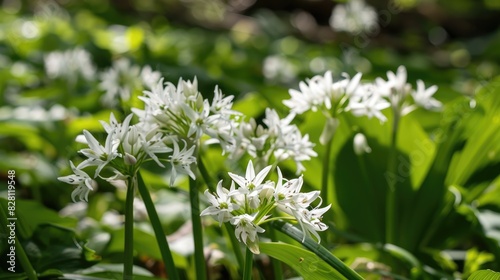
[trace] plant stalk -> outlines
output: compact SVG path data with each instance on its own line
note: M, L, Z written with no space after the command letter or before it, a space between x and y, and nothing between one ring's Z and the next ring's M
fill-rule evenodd
M133 207L135 187L135 177L129 177L128 179L125 206L125 224L124 231L125 229L124 246L124 267L123 280L133 280L133 262L134 257L133 246L134 240L133 233L134 235L133 229L134 223L133 218Z
M180 279L169 246L161 223L153 202L149 191L146 186L140 173L138 171L137 175L138 183L138 189L143 200L151 223L154 231L155 235L162 257L163 261L165 265L165 270L167 276L168 274L169 279L176 280Z
M253 258L253 254L247 246L246 251L245 262L243 274L243 280L251 280L252 278L252 274Z
M397 158L398 154L397 149L397 136L400 118L400 113L398 108L393 108L393 119L391 136L390 149L388 168L388 176L385 177L388 181L388 187L386 197L386 243L393 244L395 243L396 229L397 214L396 207L396 197L397 199L396 190L396 183L398 175L396 174L397 166Z
M189 188L191 208L191 213L193 233L195 250L194 254L195 262L196 279L201 280L206 280L206 266L204 257L203 244L203 231L201 222L199 201L199 197L198 190L196 185L196 181L191 178L189 180Z
M239 243L234 234L234 226L228 223L223 223L226 230L231 243L231 246L238 262L240 270L244 265L244 260L242 252L241 252ZM210 192L215 192L216 190L213 182L206 168L200 155L198 156L197 165L199 170Z

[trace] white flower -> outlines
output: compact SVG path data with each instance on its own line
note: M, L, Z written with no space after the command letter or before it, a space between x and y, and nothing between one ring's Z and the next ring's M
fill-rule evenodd
M77 185L76 189L71 193L72 200L76 202L76 196L82 201L88 201L88 195L91 190L93 190L96 185L96 183L93 179L89 177L89 175L80 169L74 166L73 162L70 160L70 165L72 170L74 174L62 177L58 177L58 180L73 185Z
M277 163L289 159L295 160L297 168L297 173L300 173L304 168L301 161L309 160L317 155L313 149L314 145L309 139L308 135L303 136L297 126L290 124L295 114L291 114L284 119L280 119L276 111L272 109L267 108L265 117L263 121L266 126L256 124L256 120L252 119L248 122L235 123L234 136L233 141L229 148L230 154L229 158L233 160L238 160L246 153L257 160L256 166L260 167L274 163L270 160L273 160Z
M286 207L289 207L289 203L293 201L294 196L295 196L300 192L303 182L302 176L296 179L287 180L283 178L282 173L278 166L278 180L275 189L274 194L275 200L277 203Z
M96 72L95 66L93 65L91 55L85 49L78 48L61 52L51 52L44 57L45 69L48 77L54 79L59 78L63 78L67 79L69 83L75 83L79 77L89 81L93 80Z
M121 59L114 61L112 67L101 74L101 81L99 85L101 89L105 91L105 95L101 98L103 103L108 106L112 106L116 105L118 101L118 96L123 101L128 101L130 98L132 90L140 86L140 67L137 65L132 65L128 59L122 58Z
M290 108L293 113L297 114L301 114L309 110L316 111L325 104L330 104L329 99L329 94L332 90L333 82L332 76L330 71L327 71L324 76L317 75L310 79L305 82L300 81L299 86L300 91L294 89L290 89L289 92L291 99L282 101L284 104Z
M207 208L201 212L200 216L211 215L217 216L217 220L219 221L219 227L224 222L228 222L233 216L231 212L240 208L240 206L232 202L232 197L228 194L235 190L234 181L231 185L230 191L222 187L222 180L218 183L216 191L216 195L211 194L207 189L204 193L208 200L211 205Z
M246 171L245 177L240 176L236 174L229 172L229 175L239 187L235 192L245 195L251 193L254 189L258 189L262 188L262 183L269 172L272 166L268 166L263 169L256 175L255 172L252 161L249 161Z
M352 0L345 4L337 4L333 10L330 19L330 26L337 31L344 31L356 35L364 31L369 31L374 29L378 29L378 15L374 8L368 5L362 0Z
M196 162L196 157L193 156L195 146L191 146L188 150L187 148L187 144L184 140L184 148L181 150L179 150L179 146L177 142L173 140L174 149L173 154L169 156L170 162L172 166L170 177L170 185L173 186L176 178L179 174L186 174L193 179L197 179L195 175L192 171L190 165Z
M361 155L365 153L370 153L371 151L371 149L368 144L365 135L362 133L357 133L354 137L353 141L354 151L356 155Z
M142 82L145 87L149 89L155 86L161 78L161 73L157 71L153 71L151 67L147 65L142 68L140 75Z
M303 208L296 212L296 217L300 224L304 235L302 242L304 242L306 236L310 236L311 234L318 240L318 244L321 240L318 231L325 231L329 227L321 221L323 215L330 209L331 205L321 208L317 207L312 210L310 210Z
M282 82L289 82L293 80L297 75L298 71L297 67L284 56L278 55L273 55L265 58L263 63L263 67L262 71L266 79L272 80L276 80Z
M94 177L97 177L103 168L114 159L117 157L121 157L121 154L116 151L120 143L119 139L116 139L113 133L108 134L104 148L98 141L97 141L91 133L84 129L83 133L87 142L89 146L89 149L82 149L80 152L88 158L86 160L79 164L78 168L83 168L89 166L97 166L96 172Z
M385 122L388 119L380 112L389 107L390 107L390 103L384 99L376 92L376 88L371 84L365 84L359 88L355 95L351 96L346 111L351 111L353 115L358 116L367 116L368 118L377 117L381 122Z
M437 86L434 85L426 89L425 86L424 82L421 80L417 80L417 89L416 91L412 91L412 96L416 104L428 110L436 110L441 108L442 107L442 103L432 97L437 90Z
M255 254L259 254L260 253L258 245L258 238L257 233L262 233L266 231L257 225L254 224L255 215L243 214L231 218L230 223L236 226L235 233L237 239L247 245L250 250Z

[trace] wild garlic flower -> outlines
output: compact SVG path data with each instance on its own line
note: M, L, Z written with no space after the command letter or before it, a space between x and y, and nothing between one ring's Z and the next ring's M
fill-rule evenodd
M355 154L359 156L360 155L367 153L371 153L371 148L368 144L366 137L363 133L358 133L354 136L353 141L353 146Z
M316 76L305 82L299 84L300 91L292 89L289 91L291 98L282 102L295 114L301 114L310 110L314 111L321 110L327 118L337 119L338 114L349 111L356 117L366 116L369 118L375 117L384 123L388 118L381 112L385 109L390 107L403 116L409 113L418 106L422 107L429 110L436 110L440 108L442 104L431 96L437 91L437 86L432 86L426 89L422 80L417 80L417 89L413 90L411 85L407 81L407 72L405 66L400 66L395 73L387 71L387 81L381 78L377 78L372 82L360 82L361 78L361 73L357 73L354 77L350 78L346 73L341 75L345 78L334 82L330 71L326 72L323 76ZM328 123L326 123L324 131L333 129L327 127ZM407 98L411 95L413 98L413 102Z
M317 153L313 150L314 144L309 141L309 136L302 134L296 125L290 124L294 117L293 113L282 120L274 109L267 108L263 124L257 125L256 121L252 119L248 122L243 121L234 123L234 142L229 151L229 159L237 161L245 154L257 159L257 165L259 168L271 164L276 164L282 161L289 159L293 160L297 167L297 173L301 173L305 169L302 162L317 156Z
M364 0L351 0L346 4L337 4L334 8L330 20L330 25L334 30L339 31L347 32L353 35L356 35L362 32L374 30L378 29L378 15L374 8L366 4Z
M396 112L400 115L403 116L415 110L417 105L427 110L439 110L443 104L432 97L437 90L437 86L432 86L426 89L423 81L419 80L417 82L417 89L413 91L412 85L407 82L407 72L405 66L399 66L396 73L389 71L387 73L387 81L380 78L375 79L375 84L380 95L389 101L394 112ZM413 99L413 104L407 97L411 95Z
M204 134L219 142L224 151L225 151L232 141L232 125L231 116L238 114L231 109L232 105L232 97L225 97L217 86L214 93L214 98L212 102L203 98L202 94L198 91L198 85L196 77L193 81L179 79L177 86L169 82L164 83L162 79L149 91L145 91L143 96L138 97L145 103L145 110L133 109L133 112L139 116L142 122L151 124L157 126L163 132L168 135L174 136L185 140L190 145L196 144L201 139Z
M170 162L172 167L170 177L170 185L173 186L176 178L179 174L185 174L193 179L197 179L195 175L192 171L190 165L196 163L196 158L193 154L196 146L192 146L187 150L187 144L184 140L184 146L182 150L179 150L179 146L176 140L172 142L174 147L172 155L169 156Z
M252 160L248 162L245 176L229 173L232 180L230 190L222 187L223 181L218 182L216 193L205 191L205 195L210 205L201 212L201 216L211 215L215 217L220 225L226 221L236 226L235 233L238 240L243 243L255 254L259 254L258 234L266 232L261 225L274 219L279 218L294 220L299 223L303 231L305 240L306 236L314 236L320 243L320 237L316 232L326 230L328 226L321 222L321 218L331 205L320 208L321 201L316 207L311 207L312 203L319 198L319 191L314 191L307 193L300 192L303 184L302 176L291 180L284 179L278 167L278 178L277 182L265 180L273 166L268 166L256 173ZM274 212L280 210L283 214L273 217Z
M318 75L306 81L308 83L300 82L299 85L300 91L291 88L289 91L291 99L283 101L286 106L290 108L291 112L295 114L301 114L310 110L314 111L321 110L327 115L335 115L342 110L347 99L352 95L359 85L361 77L361 73L357 73L352 79L345 73L342 74L343 79L334 82L331 71L327 71L324 76Z
M74 174L62 177L58 177L58 180L72 185L76 185L76 189L71 193L72 200L76 202L76 197L83 201L88 201L88 196L89 192L95 188L97 184L89 175L80 169L75 166L71 160L70 165L72 170Z
M96 73L96 69L92 62L91 54L84 49L80 48L75 48L75 49L64 51L63 52L57 51L47 54L44 58L45 70L48 77L52 79L57 79L59 78L66 79L71 85L77 82L80 77L87 81L90 81L94 79Z
M75 175L57 178L61 181L72 184L77 181L79 184L72 197L78 196L82 199L87 199L88 191L92 189L90 183L90 178L82 169L91 166L95 166L96 168L93 178L100 177L108 181L123 180L130 177L134 177L139 168L145 161L152 160L156 162L159 166L164 167L156 154L169 153L174 150L165 144L171 140L165 136L158 132L156 128L150 129L147 127L139 125L130 125L132 114L126 117L123 123L118 123L114 115L111 112L109 124L101 120L101 123L107 135L104 146L87 130L83 130L83 137L78 137L78 140L88 145L88 148L84 148L79 152L87 158L74 169L73 162L70 162ZM114 176L104 177L102 172L105 167L109 168L113 172ZM82 179L79 181L75 179Z
M417 89L413 91L411 93L414 100L417 105L427 110L438 110L442 107L442 103L432 97L437 90L437 86L434 85L426 89L425 86L424 82L421 80L417 80Z
M150 66L146 66L142 68L138 65L134 65L128 59L122 58L113 62L112 67L101 73L99 88L106 92L105 93L102 98L103 104L110 107L116 106L120 101L127 102L131 97L133 92L139 92L146 89L150 89L152 87L160 80L161 76L159 72L152 70Z

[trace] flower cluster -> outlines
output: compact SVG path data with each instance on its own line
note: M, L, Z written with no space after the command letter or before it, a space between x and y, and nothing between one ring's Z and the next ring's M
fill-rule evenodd
M265 117L263 120L263 125L257 125L256 121L252 119L248 122L243 122L235 123L234 136L234 145L230 146L230 153L229 158L233 160L238 160L246 153L256 160L258 167L263 167L270 164L276 164L287 159L291 159L296 163L297 169L297 173L301 173L305 169L301 162L317 156L317 153L313 150L314 144L310 142L307 133L304 137L296 125L290 124L294 117L293 113L282 120L274 109L267 108L265 112Z
M131 94L135 91L140 91L144 89L151 89L160 80L161 76L160 72L153 71L150 66L146 66L141 69L138 65L134 65L127 59L122 58L114 61L112 67L101 73L100 82L99 87L106 92L105 93L102 98L102 102L106 105L111 107L116 105L118 100L127 101L131 98Z
M347 32L353 35L356 35L362 32L378 29L378 15L374 8L366 4L364 0L351 0L346 4L339 4L335 6L330 19L330 25L334 30Z
M301 192L303 181L302 177L286 180L278 167L278 181L264 181L273 166L267 166L256 174L252 161L249 161L244 177L233 173L228 173L232 180L230 189L225 189L219 181L215 194L205 190L205 195L210 203L209 207L202 211L201 216L210 215L215 216L220 225L228 221L235 226L235 234L238 240L244 243L255 254L259 254L258 234L265 231L260 225L273 220L272 215L276 208L287 216L279 218L295 220L299 223L304 233L304 237L312 235L320 242L320 238L317 232L325 230L329 227L321 221L323 214L329 209L330 205L321 208L320 191L313 191L305 193ZM311 207L311 203L319 198L320 202L316 207Z
M82 78L87 81L93 80L96 73L96 69L92 62L91 55L85 49L79 48L74 48L76 49L68 50L63 52L57 51L47 54L44 58L45 71L46 71L48 77L53 79L62 78L67 80L71 85L77 82L78 78Z
M196 77L193 81L179 79L177 86L169 82L164 83L161 79L150 91L146 91L144 96L138 97L145 102L145 110L133 109L133 112L137 114L143 122L149 125L157 127L165 134L177 137L184 140L190 145L196 145L203 135L207 135L212 139L217 140L225 152L232 143L232 116L239 114L231 109L233 96L225 97L220 90L216 87L214 93L214 97L212 102L203 98L202 94L198 91L198 85Z
M342 74L343 79L337 81L333 81L332 74L328 71L322 76L319 75L299 84L300 91L293 89L289 91L291 98L282 102L290 108L293 113L300 114L310 110L314 111L321 110L328 116L335 118L338 114L344 111L350 111L353 115L358 116L376 117L382 122L388 120L381 111L387 108L391 107L404 115L412 111L417 106L430 110L440 109L441 103L432 97L437 90L437 86L432 86L426 89L422 80L417 80L417 90L412 89L411 85L407 83L407 76L405 66L400 66L396 74L390 71L387 73L388 79L387 81L377 77L373 83L361 83L361 73L357 73L354 77L350 78L346 73ZM407 98L410 94L413 99L413 106Z
M113 114L111 114L109 123L100 121L107 134L104 146L87 130L83 130L83 136L78 136L77 141L87 144L88 148L80 150L80 153L87 158L77 166L70 162L74 174L57 178L62 181L77 186L72 195L73 200L78 197L82 200L87 200L88 194L95 184L94 178L99 177L109 181L122 180L133 177L140 167L145 161L152 160L156 162L159 166L164 167L157 155L172 152L171 159L184 158L189 158L190 155L185 150L179 151L174 140L153 129L148 128L139 124L135 125L130 125L132 114L126 117L123 123L118 123ZM89 167L96 167L95 174L91 177L83 169ZM115 175L106 177L103 174L104 167L109 167ZM171 163L174 170L180 162L172 160ZM168 146L173 143L177 149L173 149Z

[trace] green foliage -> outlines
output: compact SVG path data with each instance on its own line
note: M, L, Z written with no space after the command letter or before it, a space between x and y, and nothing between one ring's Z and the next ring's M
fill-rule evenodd
M16 170L16 198L17 236L41 279L123 279L123 259L125 190L98 178L98 186L84 207L70 202L71 188L55 179L69 173L68 161L81 162L81 155L75 152L85 145L73 141L85 128L101 140L105 136L99 120L107 120L112 111L119 120L130 113L130 108L144 106L138 98L143 88L134 88L131 101L109 106L102 102L101 76L117 59L124 58L139 66L150 65L170 82L197 77L200 91L211 95L216 84L227 95L235 95L235 109L260 124L266 108L275 108L283 118L289 112L282 102L289 97L288 88L298 88L298 82L331 69L337 77L343 70L351 74L362 71L366 80L385 76L386 71L406 64L410 84L419 78L440 87L435 97L445 104L442 112L431 112L419 109L402 118L396 144L396 173L388 171L392 114L386 109L387 123L343 113L333 141L329 197L323 197L324 202L332 203L332 212L325 215L322 220L331 227L322 239L322 244L365 278L424 279L444 278L497 279L499 274L481 269L500 270L500 208L500 70L498 66L500 40L497 31L483 28L482 18L487 21L499 6L494 0L479 1L461 0L452 5L445 1L399 0L405 11L391 12L390 22L375 35L363 34L356 36L333 32L325 25L328 19L310 20L319 13L277 11L231 6L224 1L209 5L202 1L188 1L193 5L186 8L184 1L134 1L125 5L119 1L65 1L63 6L51 2L45 6L35 1L4 1L0 14L0 177L0 207L7 208L5 181L7 170ZM183 277L193 278L192 250L184 237L190 234L185 224L189 221L188 182L185 178L178 180L176 188L169 188L167 171L147 164L141 171L155 203L163 229L175 245L174 262ZM271 242L260 244L261 252L279 260L306 279L331 279L340 275L315 254L294 245ZM162 259L148 218L138 210L134 226L134 276L138 279L162 279ZM210 274L238 279L241 269L229 244L229 233L208 219L203 219L204 235ZM53 77L46 72L44 59L50 52L71 50L79 47L89 52L97 73L93 79ZM307 191L320 190L325 147L317 142L325 125L322 112L309 112L295 118L294 123L317 144L314 148L319 156L305 163L304 187ZM227 179L227 172L241 171L245 161L228 163L217 148L207 146L200 149L212 180ZM395 182L397 199L395 221L397 233L393 244L385 244L387 192L390 181ZM356 156L353 148L353 138L358 131L365 135L372 152ZM465 27L461 35L457 17L469 14L479 36L470 40ZM443 44L430 44L427 39L436 29L438 21L449 31ZM24 279L25 273L7 274L2 266L0 279ZM280 164L284 174L293 174L295 164L289 160ZM0 238L0 260L4 261L7 244ZM295 244L290 238L280 234L279 241ZM389 6L380 1L376 10L386 11ZM235 17L224 17L226 11L235 16L240 8L245 12ZM438 20L427 21L425 15L443 16ZM318 10L331 11L331 1L327 9L318 2ZM207 188L205 182L199 180L200 192ZM210 28L193 27L193 22Z
M313 253L304 249L288 244L269 242L271 243L262 243L259 245L262 252L285 263L291 267L305 279L347 279L338 272Z

